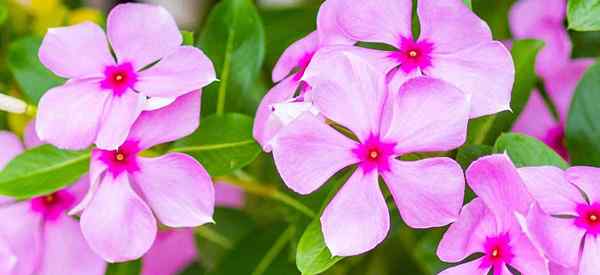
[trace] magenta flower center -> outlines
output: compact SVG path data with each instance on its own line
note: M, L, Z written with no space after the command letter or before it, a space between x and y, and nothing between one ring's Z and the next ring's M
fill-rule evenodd
M544 139L544 141L547 145L553 149L562 157L567 160L569 159L569 156L566 144L565 133L563 126L557 126L548 130Z
M414 40L406 38L402 38L400 44L400 49L392 53L389 57L396 60L400 63L400 67L402 71L406 73L410 73L417 69L424 70L432 65L431 58L431 54L433 50L433 44L425 40L415 42Z
M481 264L481 268L486 268L493 267L495 272L501 272L503 264L509 264L512 260L514 256L510 242L510 237L508 233L504 233L494 237L487 237L484 246L484 254L483 260Z
M363 171L368 172L372 171L376 169L379 171L390 171L390 159L393 158L395 143L389 143L381 141L379 137L372 134L366 141L358 145L353 151L356 157L360 160L359 167L363 169Z
M297 81L301 79L303 76L314 55L314 52L308 52L304 54L304 55L299 61L297 65L298 71L294 74L293 79L293 80Z
M597 202L591 205L586 204L582 204L578 205L576 210L578 214L575 220L575 224L579 227L584 229L590 234L597 236L600 232L600 203Z
M106 150L100 150L101 154L100 155L99 160L105 163L108 167L108 171L116 177L117 176L124 172L132 173L140 170L137 155L140 151L140 149L137 142L133 141L127 141L117 150L110 151Z
M30 200L31 210L40 214L47 220L51 221L55 220L68 210L74 205L75 201L74 195L69 192L65 190L61 190L51 194L44 196L34 198Z
M119 96L126 92L129 89L133 89L134 86L138 79L137 74L132 64L128 62L117 65L105 67L104 74L104 79L101 83L101 88L109 90L112 90L115 95Z

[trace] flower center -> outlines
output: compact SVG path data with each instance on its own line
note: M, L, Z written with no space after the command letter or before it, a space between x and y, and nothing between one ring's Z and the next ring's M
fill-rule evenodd
M355 155L360 161L359 165L365 172L369 172L376 169L379 171L388 171L390 167L389 166L389 161L393 156L395 144L393 143L387 143L380 140L378 136L371 135L366 141L358 145L353 151Z
M55 220L74 205L75 201L75 197L69 192L65 190L63 190L44 196L36 197L30 200L31 209L35 212L40 214L47 220Z
M137 158L137 153L139 153L140 149L137 142L133 141L127 141L121 146L116 150L111 151L107 150L103 150L97 149L100 153L99 160L105 163L108 167L108 171L114 175L115 177L124 172L132 173L140 170Z
M105 78L101 83L101 88L111 90L115 95L119 96L126 92L129 89L133 89L135 84L137 81L137 74L132 64L127 62L121 64L113 66L109 66L105 67L104 74Z
M431 60L431 54L433 50L433 44L427 40L415 41L411 39L407 38L401 38L400 45L400 49L396 51L391 53L389 57L398 61L403 72L410 73L417 69L426 69L432 65Z
M412 50L410 51L409 52L409 56L412 57L416 57L418 54L416 50Z
M597 202L591 205L585 204L581 204L577 206L576 210L578 214L578 217L576 217L575 222L576 226L584 229L590 234L596 236L600 234L600 203Z
M510 244L510 236L507 232L496 236L487 237L484 245L484 252L485 254L481 266L483 268L487 268L492 267L496 270L500 270L503 264L509 264L514 256L512 252L512 248Z
M371 150L369 154L370 159L373 160L377 160L377 159L379 156L379 152L376 150Z

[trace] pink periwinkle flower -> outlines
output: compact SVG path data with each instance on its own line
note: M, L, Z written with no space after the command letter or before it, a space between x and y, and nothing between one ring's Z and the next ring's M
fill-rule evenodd
M418 38L412 36L412 0L385 0L355 1L333 0L339 2L339 11L336 15L336 21L348 37L357 41L382 43L395 47L393 51L380 51L378 60L386 59L393 62L389 68L391 90L395 91L406 81L417 76L427 76L445 81L454 86L471 97L470 117L477 117L510 109L509 105L514 77L514 66L510 53L500 42L492 40L492 35L486 23L475 15L461 0L418 0L417 12L420 23L420 34Z
M211 62L199 49L189 46L182 46L182 37L171 15L162 7L143 4L122 4L113 8L107 19L107 36L99 26L89 22L67 27L53 28L49 29L39 50L40 62L57 75L68 80L65 84L49 90L40 100L37 117L36 130L41 139L62 148L73 149L82 149L94 143L100 148L113 151L124 142L133 123L146 107L148 97L163 99L168 98L167 103L177 97L192 91L198 90L215 80L215 73ZM113 49L115 56L110 53Z
M519 172L525 184L537 203L536 207L531 210L527 218L528 227L532 235L549 259L563 269L570 270L575 274L584 275L598 274L600 267L600 217L600 168L586 167L573 167L564 171L558 168L549 166L545 167L534 167L520 168Z
M476 160L466 171L467 182L478 197L463 207L458 219L448 230L444 235L438 247L437 254L442 261L455 263L462 262L468 257L476 253L481 253L480 257L442 271L439 275L487 275L491 270L493 275L510 275L509 266L526 275L540 275L549 274L545 259L534 245L517 219L517 215L525 216L532 201L528 192L514 165L506 155L492 155Z
M312 102L327 119L345 127L355 135L356 139L342 134L308 111L279 131L272 145L275 162L280 175L288 187L301 194L307 194L316 190L330 177L345 167L356 165L357 169L325 209L320 221L325 241L332 254L346 256L359 254L370 250L384 240L389 230L389 212L378 182L379 176L383 177L405 222L415 228L426 228L446 225L456 219L463 200L464 182L462 170L456 162L448 158L433 158L417 161L400 161L396 157L413 152L429 152L450 150L461 145L465 139L469 108L469 103L464 93L442 81L426 77L419 77L407 82L397 91L389 92L385 84L385 76L359 55L345 51L318 53L311 65L322 70L308 68L303 78L312 85Z
M66 274L99 275L104 274L107 264L89 248L83 236L78 222L67 214L68 210L81 199L89 183L86 175L72 186L47 195L23 201L18 201L5 197L0 197L0 217L3 221L0 225L0 274L9 275L47 275ZM8 132L0 132L0 170L14 157L23 151L23 146L16 136ZM32 131L26 131L26 140L37 140Z
M109 262L120 262L139 258L149 250L157 234L156 216L161 223L170 227L194 227L212 221L214 202L214 189L210 177L203 167L192 157L179 153L169 153L159 158L146 158L139 156L140 152L157 144L173 141L192 133L199 125L200 93L193 92L179 98L173 103L159 110L143 112L133 125L125 142L115 150L93 149L90 167L91 186L83 202L70 212L75 213L82 211L81 218L82 232L93 250Z

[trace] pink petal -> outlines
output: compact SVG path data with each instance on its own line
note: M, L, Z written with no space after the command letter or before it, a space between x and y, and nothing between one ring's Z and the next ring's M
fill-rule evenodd
M344 35L342 28L340 27L336 17L340 10L340 6L343 1L335 0L329 0L322 3L319 10L317 17L317 30L319 42L320 45L351 45L355 43L354 41Z
M600 168L586 167L581 166L579 167L574 167L570 168L566 171L566 175L569 182L573 183L583 191L592 203L596 202L600 202Z
M487 237L496 233L496 224L493 217L481 199L476 198L464 206L457 220L450 226L440 242L437 250L437 254L440 259L446 262L460 262L468 256L478 252L483 252L484 243Z
M177 153L170 153L162 157L151 159L139 158L140 172L133 175L134 181L142 192L146 201L150 206L161 223L171 227L193 227L212 222L215 199L213 183L210 177L203 167L194 159L188 155Z
M567 181L564 171L556 167L548 166L543 167L529 167L519 168L518 172L529 192L536 201L545 212L552 215L577 215L576 209L578 204L586 203L579 190Z
M555 263L551 262L549 264L550 275L578 275L578 269L576 268L571 268L565 267Z
M406 224L414 228L427 228L443 226L455 221L462 206L465 186L463 173L461 168L454 160L447 158L431 158L412 162L392 160L390 165L391 171L382 175Z
M311 60L310 59L319 48L317 32L313 32L305 37L295 42L284 51L274 67L272 74L272 78L273 82L278 82L290 75L295 68L302 69L297 67L304 65L305 66L309 64L301 64Z
M39 49L39 58L41 63L57 75L66 78L77 78L102 77L105 67L109 65L114 65L115 62L110 52L104 31L98 25L88 22L66 27L49 28Z
M597 274L600 269L600 240L596 236L588 235L585 238L583 252L579 269L579 275L592 275Z
M142 275L172 275L177 274L190 264L194 262L197 256L197 250L193 230L188 229L182 230L174 230L162 231L158 233L155 243L144 257L142 264Z
M234 185L229 184L226 182L220 181L222 182L216 182L215 186L215 203L217 206L235 208L243 208L245 201L245 194L242 189Z
M420 0L418 3L417 11L420 22L420 36L419 40L427 40L434 43L434 51L437 53L452 53L476 45L484 43L489 43L492 39L492 34L487 24L468 8L462 1L458 0L441 1L437 0Z
M105 175L94 197L81 216L81 228L84 236L93 251L109 262L119 262L137 259L149 250L156 236L157 228L156 221L149 207L130 187L126 173L122 173L120 177L114 178L110 175Z
M0 270L1 274L13 274L12 272L17 263L17 257L15 256L8 243L4 238L0 237Z
M165 107L152 111L145 111L139 116L133 125L129 133L128 140L134 140L139 142L138 146L144 150L155 145L177 140L190 134L198 128L200 117L200 98L201 96L199 92L191 92L176 99L176 101Z
M103 119L101 120L96 141L96 146L101 149L108 150L115 150L124 143L132 126L142 111L143 109L146 97L129 89L124 94L119 96L115 95L110 96L104 109Z
M16 264L13 268L13 274L33 274L40 263L41 255L43 247L42 240L42 221L41 216L31 211L29 202L19 202L15 204L0 207L0 219L5 222L0 223L0 237L7 241L9 248L17 258Z
M499 42L494 41L492 42L484 43L447 54L434 54L432 57L432 66L426 69L424 73L430 76L444 80L457 87L471 97L471 110L470 117L472 118L495 113L506 110L510 110L510 98L515 75L513 60L509 51Z
M92 150L90 161L90 165L89 174L85 174L83 177L87 175L89 183L89 187L83 198L78 203L75 207L68 212L69 216L70 215L80 214L89 204L95 195L97 191L101 181L101 177L108 168L105 162L98 160L102 154L101 150Z
M511 262L510 265L515 268L523 274L549 275L548 264L547 266L546 260L543 256L540 251L537 250L525 234L521 233L516 240L511 243L512 251L514 257Z
M176 51L182 43L182 37L174 20L167 10L159 6L144 4L127 3L118 5L112 9L107 19L107 31L109 40L120 63L127 61L132 62L134 66L138 70Z
M100 89L100 84L96 81L85 81L79 81L69 82L62 86L59 86L49 90L40 100L38 107L36 122L36 132L41 140L52 144L60 148L74 150L86 148L93 143L97 136L99 125L109 93Z
M0 151L2 152L0 155L0 171L14 158L21 153L24 149L22 144L18 137L12 133L7 131L0 131Z
M445 270L437 274L440 275L481 275L488 274L491 268L481 268L482 263L482 259L478 259L469 262L452 267ZM508 272L507 275L511 275Z
M401 37L412 38L412 0L383 0L361 1L345 1L340 0L339 6L338 23L348 37L358 41L376 42L385 43L391 45L399 45Z
M548 94L555 105L559 114L561 121L566 122L567 116L568 115L572 99L578 83L581 79L588 67L594 63L594 59L577 59L579 60L570 61L563 66L556 69L556 72L544 78Z
M511 31L516 38L524 38L533 33L538 32L541 28L561 27L566 15L566 1L562 0L522 0L515 3L512 7L509 14L509 20Z
M272 146L274 160L280 175L289 188L300 194L308 194L319 188L326 180L345 167L358 162L358 160L352 151L357 146L355 142L336 131L309 113L305 113L295 121L281 130Z
M469 103L464 94L454 87L442 81L426 77L419 77L406 82L397 93L392 93L395 101L394 112L390 127L385 139L397 142L396 149L398 154L417 152L427 152L451 150L463 144L466 139L466 132L468 119Z
M199 90L216 80L216 74L212 62L200 49L189 46L182 46L173 53L165 57L155 65L146 70L140 72L138 80L135 85L135 89L148 96L157 97L177 97L195 90Z
M544 141L547 138L548 132L555 128L560 126L559 122L555 119L550 111L549 107L545 104L544 100L537 89L532 92L527 104L513 126L512 131L526 134L537 138Z
M24 138L23 136L25 147L27 148L31 148L39 146L43 144L43 143L39 138L35 130L35 119L32 119L27 125L24 132Z
M101 275L105 273L106 267L106 263L90 249L83 236L79 224L69 216L64 216L53 222L47 222L44 227L44 251L42 264L35 274L44 275L69 274Z
M388 233L390 224L390 219L387 206L378 184L378 177L377 173L364 174L360 171L356 171L338 192L325 209L321 218L322 229L326 245L334 256L351 256L363 253L372 249L384 240Z

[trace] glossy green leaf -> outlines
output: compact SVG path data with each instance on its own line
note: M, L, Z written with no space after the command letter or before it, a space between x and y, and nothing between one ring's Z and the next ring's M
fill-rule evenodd
M566 134L568 151L569 151L572 163L578 165L585 165L600 166L600 67L600 63L596 63L586 72L577 87L573 97L567 122Z
M136 275L141 273L141 266L142 268L141 260L135 260L137 261L132 261L120 263L117 263L109 264L107 270L105 274L108 275Z
M456 156L456 159L463 169L465 169L474 161L483 156L490 155L493 151L493 147L486 145L473 144L475 145L467 145L459 149Z
M55 75L41 64L38 59L38 50L41 44L41 39L37 37L26 37L15 41L9 46L8 53L8 66L24 94L30 102L36 104L45 92L51 88L63 84L64 80Z
M75 182L83 174L88 170L90 154L89 151L67 151L58 149L50 145L42 145L42 146L29 150L18 156L10 162L0 174L0 194L20 198L27 198L50 193Z
M525 135L513 133L506 134L503 134L496 142L494 146L494 153L507 153L517 167L532 166L555 166L565 169L570 166L552 149L542 142L532 137Z
M253 106L249 106L251 95L252 86L258 78L265 57L265 34L263 26L253 1L249 0L225 0L218 3L209 15L196 45L202 49L213 62L220 81L213 84L206 88L203 99L203 113L231 111L239 112L244 111L251 113L256 109L258 102L254 102Z
M189 31L181 31L182 36L183 40L182 44L185 45L194 45L194 33Z
M593 31L600 30L600 0L568 0L568 6L567 10L568 24L569 28L574 30L581 31Z
M171 150L173 151L186 153L192 156L202 163L212 177L228 174L251 163L258 156L261 151L259 145L253 140L252 133L253 119L245 115L232 113L228 113L223 115L213 115L202 119L199 129L191 135L183 139L176 142Z
M333 257L325 244L319 220L315 219L305 230L299 242L297 250L297 265L302 274L305 275L320 274L328 269L343 258L338 256Z

